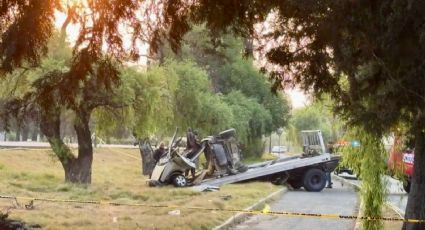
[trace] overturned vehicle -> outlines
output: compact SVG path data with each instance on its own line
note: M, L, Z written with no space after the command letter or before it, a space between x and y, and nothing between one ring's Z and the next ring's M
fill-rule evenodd
M182 152L179 148L182 138L176 138L177 128L168 147L160 157L155 166L148 181L149 186L156 186L166 184L173 184L177 187L183 187L192 184L197 184L205 178L212 177L219 177L227 175L231 175L246 171L248 168L241 163L241 152L236 137L236 131L231 129L221 132L217 135L207 137L198 142L189 129L187 136L187 147ZM206 162L204 166L204 170L195 177L195 171L197 167L197 163L201 155L204 155ZM193 172L190 181L187 175L189 171Z

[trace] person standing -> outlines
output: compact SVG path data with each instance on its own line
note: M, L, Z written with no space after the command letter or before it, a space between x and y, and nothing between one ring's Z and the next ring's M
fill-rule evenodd
M155 159L155 164L157 164L161 157L164 155L165 151L165 147L164 143L160 143L159 148L154 151L153 156L154 161Z
M331 174L330 170L326 170L325 176L326 176L327 185L326 188L332 188L332 186L333 182L332 184ZM329 141L331 142L328 142L327 149L328 147L328 152L329 154L333 154L334 153L334 149L333 142Z
M187 135L186 151L187 151L186 157L192 160L192 159L199 150L201 147L196 138L196 136L194 132L193 132L191 128L188 128ZM192 178L195 178L195 174L196 170L195 168L191 168L190 170ZM186 177L188 173L188 171L187 170L185 173Z

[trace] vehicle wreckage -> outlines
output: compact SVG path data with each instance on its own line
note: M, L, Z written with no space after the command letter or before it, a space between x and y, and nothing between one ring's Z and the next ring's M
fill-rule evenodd
M286 182L296 189L303 187L308 191L322 191L326 184L326 172L331 172L337 167L340 157L330 155L326 150L322 136L321 131L317 130L304 131L300 132L303 140L303 152L299 155L281 158L275 160L258 163L246 166L241 163L241 151L237 141L235 129L230 129L213 136L209 136L201 140L198 148L196 152L192 153L192 157L188 157L188 150L180 151L178 147L183 138L176 138L177 130L174 134L168 148L156 164L147 182L151 186L156 186L168 184L173 184L177 187L193 186L196 191L213 190L224 184L234 183L243 181L254 180L263 180L270 181L274 184L284 185ZM187 171L196 168L196 162L203 153L207 162L204 166L204 170L191 180L185 175Z

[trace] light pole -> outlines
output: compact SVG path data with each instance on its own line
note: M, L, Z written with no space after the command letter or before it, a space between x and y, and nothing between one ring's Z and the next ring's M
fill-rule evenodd
M281 136L283 132L283 128L278 128L277 131L276 131L279 137L278 142L279 143L278 145L279 151L278 149L279 152L279 156L281 152L280 150L281 150L280 144L281 146L280 140L281 142Z

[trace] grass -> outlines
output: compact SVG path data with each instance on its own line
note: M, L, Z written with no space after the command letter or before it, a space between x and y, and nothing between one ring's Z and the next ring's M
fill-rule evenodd
M210 229L230 217L234 213L211 211L190 210L182 207L187 206L197 206L211 208L231 208L236 209L248 207L264 196L279 189L279 187L265 182L255 182L222 186L219 192L197 193L188 188L175 188L171 186L156 188L147 187L146 182L147 177L141 175L141 165L139 149L113 149L101 148L95 150L93 166L92 182L91 186L81 186L63 183L64 174L60 163L53 158L51 150L0 150L0 190L2 195L9 195L61 199L94 200L101 200L125 203L140 203L152 205L166 205L179 206L179 208L156 208L62 203L55 203L38 201L34 201L34 209L28 210L23 207L29 200L0 200L0 211L9 210L11 219L20 219L29 224L39 224L44 229ZM181 214L177 216L172 216L167 213L176 209L180 209ZM231 199L222 199L230 195Z
M259 156L251 156L243 159L243 162L246 164L251 164L260 162L265 161L274 160L278 157L270 153L264 153L263 155Z
M251 156L243 159L243 161L245 164L249 164L258 163L258 162L274 160L278 158L277 156L271 153L264 153L260 156ZM300 155L300 152L286 152L281 155L285 157Z

